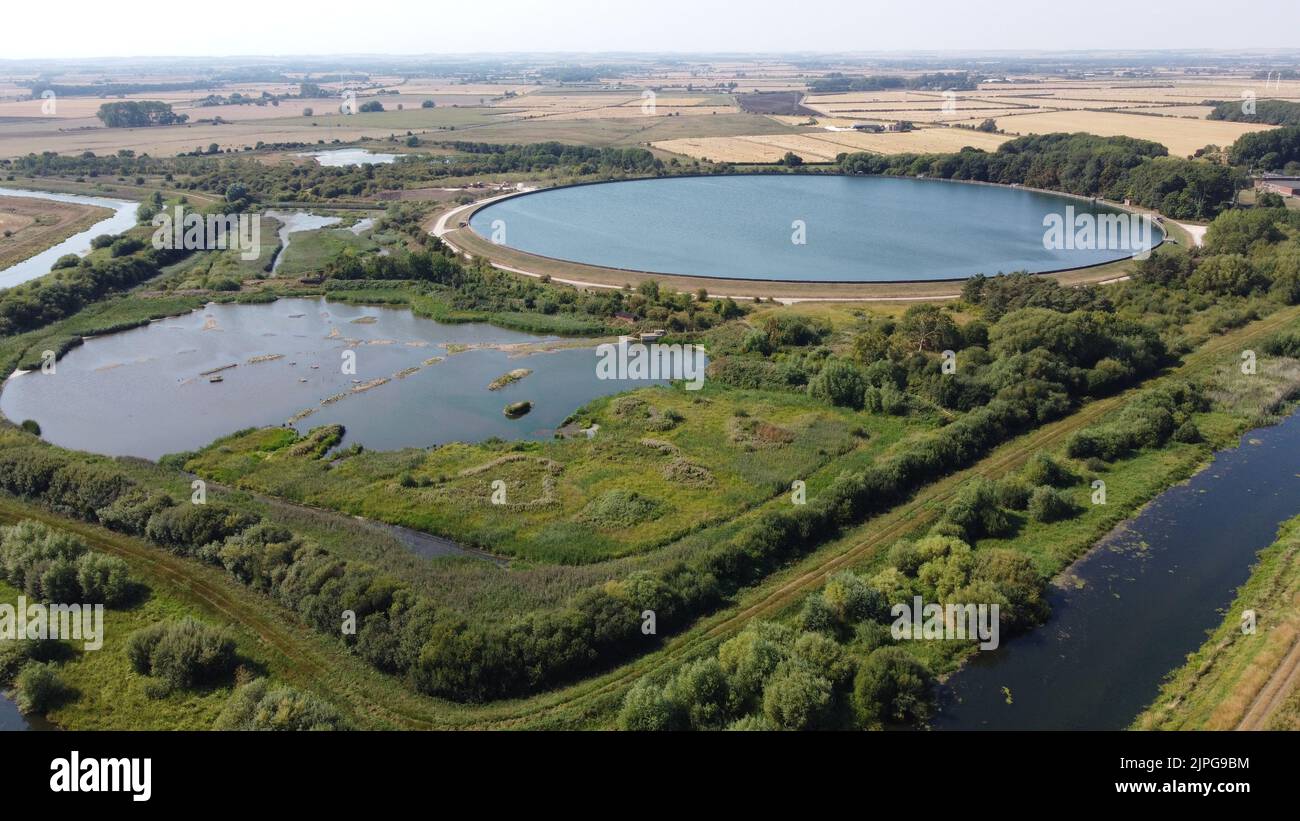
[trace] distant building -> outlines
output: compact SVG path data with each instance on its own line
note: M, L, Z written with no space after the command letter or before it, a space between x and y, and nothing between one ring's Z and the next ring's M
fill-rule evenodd
M650 331L640 333L640 342L647 344L656 342L665 335L665 331L662 329L657 329Z
M1286 197L1300 196L1300 177L1293 176L1265 175L1255 179L1255 190L1260 191L1270 191Z

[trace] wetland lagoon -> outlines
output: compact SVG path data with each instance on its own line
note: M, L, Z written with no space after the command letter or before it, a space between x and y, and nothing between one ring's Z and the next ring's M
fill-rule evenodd
M595 398L663 381L601 377L594 342L522 333L480 323L444 324L415 316L409 310L361 306L318 299L283 299L262 305L212 304L190 314L160 320L139 328L87 340L57 362L53 375L35 371L11 375L0 395L0 410L12 421L37 420L44 438L60 446L99 453L156 459L164 454L192 450L242 428L291 424L301 431L333 422L346 426L346 442L382 450L486 439L548 439L573 411ZM506 404L531 401L531 412L513 419L502 413ZM531 373L489 389L503 375L524 369ZM344 372L349 354L354 355L355 372Z

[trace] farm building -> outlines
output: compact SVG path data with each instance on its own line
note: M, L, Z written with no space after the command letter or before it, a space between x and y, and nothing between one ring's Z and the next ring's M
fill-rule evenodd
M1292 176L1274 176L1266 175L1255 180L1255 188L1259 191L1269 191L1285 196L1300 196L1300 177Z

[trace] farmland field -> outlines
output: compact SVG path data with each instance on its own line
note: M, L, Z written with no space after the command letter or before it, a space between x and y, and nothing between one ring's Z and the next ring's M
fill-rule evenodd
M1271 128L1272 126L1202 120L1192 120L1095 111L1069 111L1007 116L997 118L998 127L1010 134L1035 134L1082 131L1105 136L1128 136L1155 141L1165 145L1174 156L1186 156L1208 145L1229 145L1244 134Z
M840 153L859 151L887 154L955 151L965 146L994 150L1009 138L1001 135L981 133L970 129L940 128L920 128L909 132L888 133L804 131L782 135L751 135L731 137L689 138L656 141L651 145L662 150L697 158L706 158L716 162L765 163L779 161L788 150L811 162L830 162Z

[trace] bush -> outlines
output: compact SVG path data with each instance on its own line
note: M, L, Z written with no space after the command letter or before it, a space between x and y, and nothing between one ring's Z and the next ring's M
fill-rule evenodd
M1264 353L1273 356L1282 356L1292 358L1300 358L1300 332L1281 332L1268 338L1261 346Z
M759 706L765 683L787 656L794 633L789 628L771 623L755 622L746 627L743 631L719 647L718 660L730 686L730 708L735 713L749 712Z
M677 715L685 715L686 724L692 729L699 730L719 729L726 718L729 701L729 690L727 680L716 657L707 657L684 665L678 672L665 690L665 696L676 705Z
M1068 468L1062 465L1046 453L1038 452L1030 459L1023 470L1023 478L1030 486L1046 485L1056 487L1062 487L1074 484L1077 478Z
M77 562L77 576L83 601L91 603L102 603L107 607L117 607L127 602L134 592L126 562L120 558L97 552L88 552L80 557Z
M648 679L642 679L628 693L624 700L618 719L619 729L631 731L663 731L684 729L685 719L677 705L665 695L663 688Z
M271 686L264 678L258 678L236 688L215 721L213 729L220 730L255 731L265 730L292 731L345 730L350 728L337 710L315 696L284 685Z
M13 640L0 641L0 685L6 685L14 680L23 666L31 659L30 648L31 642Z
M1023 480L1012 477L1005 477L997 483L997 500L999 505L1011 510L1025 510L1028 505L1031 489Z
M1028 515L1035 521L1047 523L1069 518L1077 512L1075 505L1065 494L1055 488L1045 485L1040 485L1033 490L1028 505Z
M1193 444L1201 442L1203 437L1199 429L1193 421L1189 420L1181 425L1173 434L1173 440L1180 443Z
M1207 257L1198 264L1195 271L1188 281L1188 287L1194 291L1218 295L1233 295L1244 296L1267 283L1248 258L1241 254L1221 254Z
M763 715L774 728L786 730L804 730L817 728L825 721L831 704L832 688L830 681L801 665L786 663L779 668L763 690Z
M834 620L842 625L850 625L860 622L883 618L889 612L889 606L883 594L858 575L845 571L831 577L821 592L821 597Z
M32 598L55 603L76 603L82 598L75 565L67 559L61 557L33 568L38 572L29 573L26 582L26 591Z
M141 250L145 247L142 241L133 237L123 237L114 241L110 246L110 256L116 258L128 256Z
M801 369L787 363L778 363L763 359L746 356L722 356L710 361L706 372L709 378L738 388L793 391L803 389L809 379Z
M201 547L210 543L223 541L226 537L237 533L254 522L252 517L234 512L218 505L205 505L183 504L164 508L150 517L145 532L150 540L172 548L177 552L193 554Z
M241 290L241 283L236 279L226 276L211 277L207 282L207 289L219 292L232 292Z
M854 680L852 702L855 714L864 727L874 727L885 721L921 721L929 716L931 708L931 676L927 668L902 648L889 646L874 650L860 665Z
M58 675L56 667L51 663L30 662L23 667L16 678L17 702L19 709L25 713L43 714L56 705L69 691Z
M870 413L883 413L889 415L905 415L909 408L909 402L907 394L891 383L887 382L880 386L868 385L864 391L862 407Z
M21 429L26 432L36 436L40 436L42 431L38 423L35 420L27 419L20 424Z
M71 594L69 598L57 600L70 602L78 600L75 569L72 563L86 551L85 545L72 535L55 530L40 522L25 520L13 526L0 528L0 576L13 586L26 591L35 598L42 598L47 586L60 596Z
M160 622L135 632L128 638L127 655L136 672L154 677L164 688L163 692L173 689L187 689L221 680L233 671L235 663L235 642L225 631L218 630L194 619L189 617L177 622Z
M860 370L851 361L840 359L832 359L827 361L822 370L809 382L808 391L810 396L833 405L858 409L862 407L866 383Z
M966 541L970 542L983 537L997 537L1010 534L1014 523L999 503L1000 495L998 487L988 479L978 478L969 483L957 494L944 517L945 521L950 522L960 528Z

